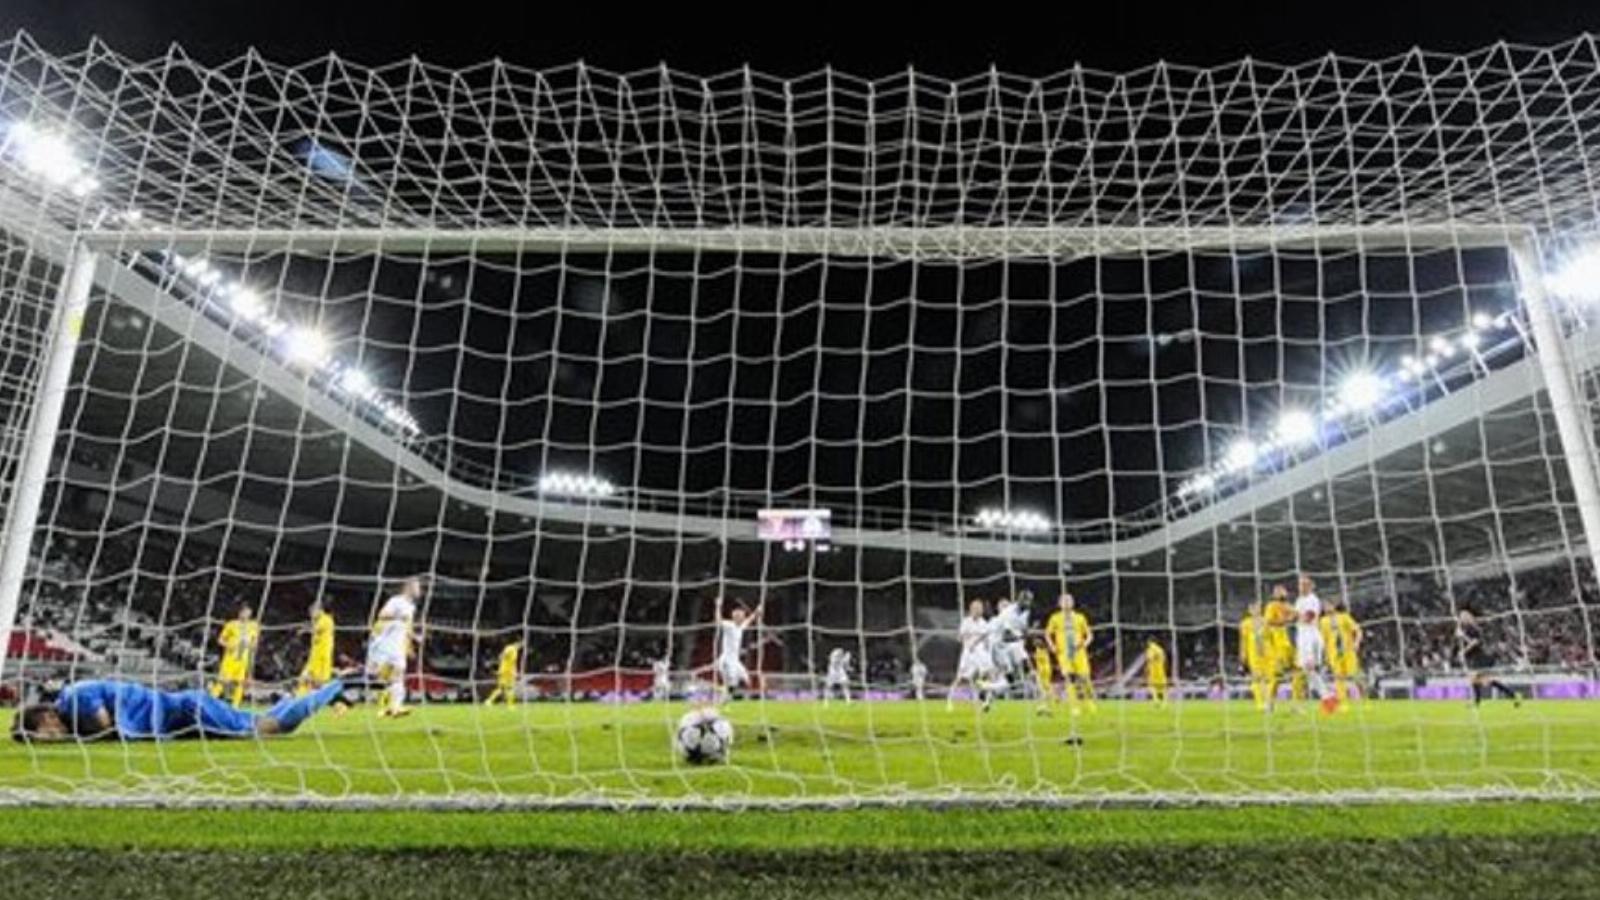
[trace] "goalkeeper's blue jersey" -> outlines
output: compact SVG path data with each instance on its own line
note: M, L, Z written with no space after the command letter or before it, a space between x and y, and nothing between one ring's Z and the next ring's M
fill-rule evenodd
M252 733L255 716L235 709L201 691L164 692L142 685L117 681L83 681L68 686L57 699L57 709L64 719L77 723L76 731L84 736L96 731L95 717L100 710L108 711L113 721L115 732L125 740L146 740L179 737L199 732L217 736L242 736Z

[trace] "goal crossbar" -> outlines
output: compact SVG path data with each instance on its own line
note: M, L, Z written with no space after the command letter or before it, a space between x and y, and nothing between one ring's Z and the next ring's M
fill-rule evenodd
M1047 256L1063 260L1134 253L1201 251L1233 252L1249 248L1365 251L1503 247L1526 236L1530 228L1520 223L1484 224L1445 221L1436 223L1343 226L1271 225L1176 227L1152 226L930 226L663 228L540 227L532 228L443 228L431 227L284 229L168 229L98 230L84 234L85 242L98 249L245 254L275 252L317 253L398 252L500 253L715 252L779 253L931 259L968 259Z

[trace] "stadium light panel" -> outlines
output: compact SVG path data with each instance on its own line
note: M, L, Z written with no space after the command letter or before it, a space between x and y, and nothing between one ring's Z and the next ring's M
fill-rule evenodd
M1000 531L1035 534L1048 532L1053 526L1048 517L1035 511L1021 510L1014 511L1001 508L987 507L979 510L973 517L974 524L981 528Z
M1338 393L1340 403L1348 410L1359 413L1369 410L1381 403L1385 393L1384 379L1370 372L1358 372L1349 376L1341 383Z
M1479 312L1472 316L1471 323L1473 328L1479 330L1487 330L1494 326L1494 318L1487 313Z
M1259 448L1253 441L1247 438L1241 438L1234 441L1228 448L1224 457L1224 465L1230 471L1243 471L1253 466L1259 455Z
M352 368L347 368L342 373L339 380L340 387L350 394L365 399L372 395L374 386L369 376L363 370Z
M314 329L302 327L291 330L284 337L285 351L289 359L294 362L319 367L327 363L330 355L328 338Z
M1553 294L1570 302L1587 303L1600 299L1600 248L1589 247L1570 256L1545 278L1545 286Z
M249 321L255 321L265 314L265 306L259 294L249 288L238 286L233 291L230 300L230 306L233 312L238 316Z
M1277 440L1286 447L1294 446L1314 441L1318 434L1318 424L1315 418L1307 411L1296 409L1288 409L1280 414L1274 433Z
M37 127L27 122L15 122L8 128L4 147L23 169L54 186L68 188L75 196L84 197L98 189L99 184L63 137L51 131Z
M617 487L608 480L593 475L557 472L543 475L537 482L539 493L557 496L564 496L593 499L601 499L615 495L618 491Z

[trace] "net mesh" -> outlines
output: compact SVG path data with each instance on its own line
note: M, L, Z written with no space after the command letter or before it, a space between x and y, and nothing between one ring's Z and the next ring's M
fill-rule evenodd
M969 77L643 73L317 62L131 60L100 44L62 57L18 35L0 49L1 474L12 497L71 253L93 253L95 276L36 522L7 517L32 538L4 671L6 691L30 703L92 678L219 694L264 717L311 667L313 599L334 616L333 668L362 668L378 611L403 577L426 573L409 663L410 719L323 712L294 735L244 741L183 719L183 742L134 740L20 744L0 755L0 791L27 800L295 803L853 803L928 800L1103 802L1590 794L1597 775L1588 743L1594 694L1593 578L1582 513L1592 472L1594 336L1588 325L1600 102L1595 41L1368 60ZM1338 680L1355 700L1324 716L1280 669L1284 699L1263 713L1241 621L1251 605L1303 574L1362 625L1360 670ZM737 734L728 764L692 767L674 747L683 708L721 697L731 656L751 677L721 708ZM761 540L757 512L827 509L832 533ZM229 676L223 630L244 604L261 628L242 675ZM1094 634L1080 663L1047 620L1068 591ZM1562 437L1545 387L1556 376L1577 388L1580 446ZM1492 673L1530 703L1470 706L1469 668ZM964 650L961 615L979 599L995 651ZM761 613L731 655L718 622L737 606ZM1565 364L1535 334L1532 303L1548 304ZM509 685L489 707L506 645L521 647ZM1477 649L1464 655L1458 616L1476 612ZM1151 681L1152 645L1165 656L1166 684ZM358 673L351 700L382 688Z

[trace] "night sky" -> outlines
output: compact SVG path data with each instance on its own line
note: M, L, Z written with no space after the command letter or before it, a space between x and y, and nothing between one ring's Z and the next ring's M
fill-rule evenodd
M349 340L341 349L402 390L426 430L449 439L456 455L512 473L587 467L637 489L702 493L723 487L831 505L955 512L991 502L1038 507L1075 523L1138 515L1239 433L1262 432L1279 406L1322 402L1342 368L1395 362L1423 334L1461 327L1475 311L1499 312L1510 301L1503 261L1486 254L1406 262L1392 258L1172 255L1154 260L949 265L775 258L478 258L424 266L357 261L332 271L300 266L266 276L293 292L330 298L318 314ZM24 27L49 50L71 52L96 35L130 57L158 56L173 41L204 62L223 62L252 46L281 63L335 53L372 64L414 56L447 66L500 58L534 68L582 61L611 71L639 71L665 61L676 70L711 74L749 65L780 76L833 67L877 77L915 68L951 78L998 69L1038 76L1081 65L1119 72L1164 59L1201 66L1251 57L1293 63L1325 53L1384 57L1418 45L1441 51L1474 49L1500 40L1551 44L1600 27L1600 4L1398 4L1188 4L1171 16L1131 3L1086 15L1065 3L1043 18L1034 4L958 17L934 4L890 6L868 21L862 4L742 5L712 13L685 5L640 16L580 5L529 4L523 14L399 12L396 4L12 2L0 9L0 32Z

